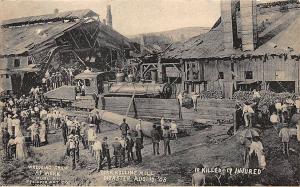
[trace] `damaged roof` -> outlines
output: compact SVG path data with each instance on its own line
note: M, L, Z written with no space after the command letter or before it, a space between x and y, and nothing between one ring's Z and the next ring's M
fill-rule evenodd
M88 22L78 21L59 21L49 22L48 23L49 19L60 18L79 18L79 19L97 15L96 13L90 10L79 10L75 11L71 11L54 14L45 15L39 16L35 16L23 18L19 18L5 21L4 24L12 24L8 27L1 27L0 32L0 56L21 55L31 52L38 48L39 50L45 48L57 45L54 40L65 34L64 33L76 28L83 24L87 25L92 24L99 24L99 33L97 37L97 40L101 46L117 49L126 48L131 48L132 43L129 39L119 33L108 26L103 24L99 21L92 21ZM27 25L13 26L11 25L18 23L23 23L24 21L28 21ZM37 21L42 20L45 22L37 23L32 23L29 21Z
M258 46L254 51L243 52L240 48L230 52L224 52L223 37L223 28L222 21L217 22L213 28L207 33L194 37L183 43L175 44L168 49L164 54L162 58L169 59L195 59L237 57L248 55L255 55L259 56L267 54L274 54L279 55L283 54L300 55L300 38L298 34L300 30L300 9L296 8L290 9L286 12L275 11L274 8L261 8L257 16L258 22L258 28L260 28ZM237 21L239 25L239 16ZM262 23L264 26L262 29Z
M58 22L46 24L39 25L35 25L20 27L5 28L1 28L0 35L0 40L3 41L0 46L0 55L5 56L14 55L18 55L23 54L33 49L37 45L47 41L52 44L54 38L55 39L64 34L64 30L65 31L73 27L79 23L73 22L66 23Z
M67 11L58 13L35 16L24 17L6 20L3 21L1 25L2 27L15 26L15 25L30 24L44 22L49 22L54 20L73 19L82 19L88 17L98 16L98 14L93 11L89 9L81 9L83 10L79 10Z

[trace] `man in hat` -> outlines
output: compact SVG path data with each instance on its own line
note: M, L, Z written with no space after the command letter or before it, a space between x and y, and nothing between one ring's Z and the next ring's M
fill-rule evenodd
M141 163L142 161L142 157L141 150L144 148L141 137L138 135L137 134L135 141L135 149L136 151L137 163Z
M31 139L33 146L38 147L39 147L39 126L37 122L35 122L37 121L33 119L32 122L31 126L26 129L31 131Z
M164 129L163 133L164 147L164 156L168 154L167 153L170 155L171 154L170 143L171 134L170 133L169 126L165 126Z
M67 144L67 154L71 156L72 160L72 169L74 170L76 167L76 144L75 135L75 131L72 131L70 135L68 136L68 140L66 146Z
M87 140L88 136L88 132L87 125L85 122L82 122L82 128L80 129L81 133L80 131L82 142L84 149L87 149L88 147L88 138Z
M177 139L175 140L179 139L177 137L178 132L177 125L175 121L172 121L170 125L170 127L171 137Z
M126 136L122 136L120 140L119 140L121 144L121 156L122 154L121 159L121 165L123 166L125 163L126 149L127 145L126 147L126 138L127 140Z
M110 155L109 146L107 142L107 139L109 138L105 137L104 136L102 143L102 159L103 161L106 157L108 165L108 169L111 169L111 159Z
M278 99L276 99L275 104L275 108L277 112L277 115L279 115L281 111L282 107L282 104L280 100Z
M139 134L141 135L141 140L143 144L143 139L144 135L142 129L142 121L140 118L139 121L135 128L135 129L138 133Z
M96 135L96 133L94 129L94 125L92 124L89 125L88 136L88 143L90 152L93 153L93 149L92 148L95 141Z
M19 119L17 114L14 114L13 118L12 119L12 124L13 134L16 136L21 130L21 125L20 127L21 123Z
M116 137L114 142L112 144L113 150L114 148L114 153L115 161L114 163L116 168L119 167L121 168L122 164L121 166L121 162L122 152L121 153L122 146L120 142L118 137Z
M66 123L64 118L62 118L61 121L62 122L61 125L63 139L65 146L67 142L68 131L68 128L67 123Z
M182 119L182 114L181 110L183 103L184 95L184 91L183 93L181 92L180 92L177 97L177 98L179 105L179 118Z
M126 145L127 155L128 161L130 164L133 160L134 162L133 149L134 145L134 141L131 136L131 133L128 133L126 140Z
M197 111L197 100L199 96L200 98L200 95L196 92L192 92L191 99L192 97L194 111Z
M244 104L243 110L243 114L245 123L245 126L248 127L248 126L252 127L252 114L254 114L254 110L253 109L248 101L247 100Z
M97 164L97 171L99 172L102 168L102 144L100 140L99 141L98 137L95 137L95 142L93 146L93 151L94 151Z
M126 122L126 118L123 118L123 122L120 126L120 128L122 136L127 136L128 130L130 129L128 124Z
M284 122L283 127L280 131L279 133L279 137L281 138L283 145L283 154L287 154L285 155L289 156L289 146L290 134L289 130L288 125L289 124L285 123Z
M96 133L101 133L100 126L102 121L101 117L99 113L99 111L96 111L95 119L94 122L95 120L96 129Z
M271 116L270 117L270 121L273 126L276 130L277 132L278 123L279 125L280 121L279 116L275 113L277 112L273 112Z
M158 156L160 154L159 151L159 146L160 138L161 140L160 134L156 126L157 125L153 125L153 129L151 131L151 136L153 147L153 155L156 155L157 152Z

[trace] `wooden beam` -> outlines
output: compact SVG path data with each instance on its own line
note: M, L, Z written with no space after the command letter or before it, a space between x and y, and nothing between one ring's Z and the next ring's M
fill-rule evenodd
M77 44L76 40L74 39L71 33L72 32L68 32L72 40L78 49L80 48Z
M85 33L81 27L80 28L80 29L84 36L90 48L92 48L92 46Z
M86 66L85 62L79 57L75 51L72 51L73 53L78 59L82 64Z
M83 52L93 50L97 51L102 49L100 48L82 48L80 49L70 49L59 51L62 53L66 53L74 51L77 52Z

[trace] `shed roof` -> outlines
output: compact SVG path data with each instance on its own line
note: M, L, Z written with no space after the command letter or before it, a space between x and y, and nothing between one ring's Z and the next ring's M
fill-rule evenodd
M207 33L194 37L183 43L174 45L167 50L163 56L163 58L170 59L185 59L218 58L247 55L254 55L277 54L277 55L290 53L291 54L300 55L300 38L297 36L300 28L300 8L294 8L286 12L275 11L273 10L268 12L266 9L261 9L257 18L259 24L268 19L268 25L259 34L259 46L256 50L244 52L238 49L228 52L224 52L223 37L223 26L221 21Z

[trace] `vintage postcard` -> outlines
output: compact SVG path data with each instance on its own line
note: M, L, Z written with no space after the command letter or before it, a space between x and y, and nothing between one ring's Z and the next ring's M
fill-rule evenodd
M0 0L0 179L0 185L7 186L221 186L300 186L300 36L300 0Z

